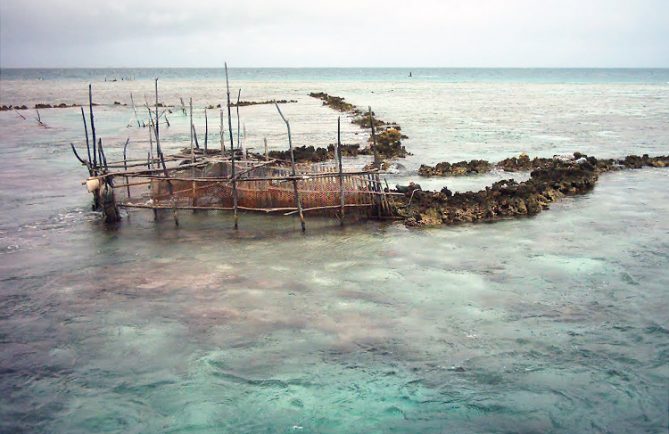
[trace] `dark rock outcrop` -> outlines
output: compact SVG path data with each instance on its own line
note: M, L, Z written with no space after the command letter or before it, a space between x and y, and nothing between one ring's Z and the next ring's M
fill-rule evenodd
M352 115L351 123L363 128L371 130L371 125L373 125L376 133L376 139L377 145L375 150L374 145L374 141L370 133L368 140L368 145L365 149L360 149L358 153L362 155L373 155L376 149L380 159L386 159L403 158L411 154L407 152L400 140L409 138L401 132L401 128L398 124L391 122L387 122L377 118L374 112L365 111L354 105L344 100L344 98L330 95L324 92L311 92L309 96L322 100L323 104L337 111ZM387 162L385 165L390 166Z
M560 198L569 195L584 194L593 188L600 174L608 171L626 168L633 169L644 167L669 167L669 156L649 157L648 155L638 156L632 155L620 160L600 160L577 153L572 160L557 159L547 159L531 172L529 180L519 183L512 179L499 181L479 192L452 193L446 187L439 192L421 191L411 192L397 190L404 194L403 200L396 200L396 213L405 220L406 226L415 226L465 223L470 222L488 222L510 217L535 215Z
M470 162L462 161L454 163L442 162L434 166L422 165L420 167L418 173L421 176L429 177L434 176L456 176L474 174L479 174L488 172L492 169L492 165L488 162L484 160L471 160Z

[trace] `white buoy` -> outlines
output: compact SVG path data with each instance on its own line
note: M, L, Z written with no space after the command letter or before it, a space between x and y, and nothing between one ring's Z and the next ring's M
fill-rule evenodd
M89 193L93 193L94 191L98 190L100 186L100 182L98 178L88 178L86 182L86 186Z

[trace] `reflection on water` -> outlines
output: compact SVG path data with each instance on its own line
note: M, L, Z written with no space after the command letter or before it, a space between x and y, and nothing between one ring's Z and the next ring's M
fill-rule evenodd
M156 224L151 213L133 212L115 229L105 229L88 209L89 198L80 182L84 175L65 146L81 136L76 109L40 113L52 128L45 130L19 123L12 113L0 113L1 170L0 257L0 431L99 432L385 432L660 432L667 427L666 409L669 264L669 171L654 169L605 174L591 194L554 203L551 210L533 218L448 228L411 230L395 224L365 223L341 227L326 219L307 218L307 234L300 233L298 220L242 214L240 232L233 231L228 213L181 213L178 230L167 214ZM551 154L575 147L601 155L624 155L642 141L652 154L664 153L669 131L652 110L666 110L667 87L593 85L585 89L553 85L546 96L539 88L474 85L473 100L455 96L437 106L433 88L420 83L411 87L385 83L364 86L395 86L397 99L357 90L355 82L324 89L363 105L371 102L383 118L397 120L411 138L406 144L415 155L389 183L416 179L412 172L421 162L452 160L450 152L436 153L440 145L465 158L505 158L521 147ZM302 140L330 141L321 130L337 116L303 97L287 109ZM128 133L139 140L144 131L125 128L127 113L122 109L100 108L99 128L115 153ZM243 83L251 98L302 96L308 91L300 83ZM524 174L492 174L487 176L441 180L417 180L431 188L474 189L500 178L528 176ZM261 127L280 136L281 128L269 106L247 110L247 129L261 137ZM496 107L509 99L523 105L483 121L466 107L487 96ZM573 110L583 101L596 102L601 95L616 103L617 109L589 104L561 120L535 121L530 112ZM617 138L593 139L596 128L583 126L587 117L599 117L602 128L617 132ZM185 120L176 117L165 137L186 141ZM431 105L443 122L414 117ZM54 94L70 102L69 84L59 81ZM495 121L521 134L505 141ZM423 95L421 107L406 104L410 95ZM489 139L470 136L488 128ZM476 118L489 126L464 125ZM649 107L639 115L631 113L643 104ZM570 136L564 148L555 137ZM179 92L165 82L165 94ZM583 122L572 129L568 117ZM624 121L614 111L627 110ZM150 86L140 80L127 86ZM627 142L635 129L638 141ZM25 96L40 100L41 92ZM644 92L658 93L657 101Z

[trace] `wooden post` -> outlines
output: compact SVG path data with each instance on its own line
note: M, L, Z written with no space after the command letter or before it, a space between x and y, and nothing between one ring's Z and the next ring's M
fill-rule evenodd
M92 86L93 85L89 84L89 104L90 120L92 133L93 151L93 166L97 168L97 155L96 142L97 144L96 135L94 121L93 109L92 94Z
M81 158L76 150L76 149L73 143L69 143L71 144L71 148L75 156L80 162L80 163L84 165L89 169L89 174L90 172L90 167L89 163Z
M157 151L163 170L165 178L169 177L161 147L160 146L159 137L157 133L157 128L153 125L153 121L150 116L150 128L156 128L155 132L156 144ZM169 179L167 179L168 191L172 199L173 209L173 215L176 227L180 226L179 225L176 204L176 200L174 196L174 192L173 187Z
M89 142L89 138L87 124L83 107L84 106L80 107L83 121L84 125L86 142L88 159L88 165L90 174L92 175L91 164L91 151Z
M155 81L155 112L156 117L155 126L155 135L157 143L158 143L159 139L159 120L158 103L159 105L158 96L158 78L156 78ZM162 151L159 152L162 154Z
M237 102L236 106L237 124L237 145L240 150L241 150L240 129L240 124L239 107L240 101L241 89L239 89L238 92Z
M205 157L207 155L208 141L208 123L207 110L206 107L204 111L205 119L205 130L204 149L204 153Z
M247 131L246 129L245 122L242 126L243 132L243 137L242 135L243 141L240 143L243 143L243 146L239 146L243 149L246 149L245 152L243 150L243 155L245 155L245 158L248 159L248 149L246 146Z
M129 137L128 137L125 143L123 152L124 166L124 170L128 171L127 170L127 149L129 142ZM126 176L125 178L128 198L132 197L131 196L129 182L129 178Z
M195 179L195 169L194 165L195 161L195 157L193 144L194 140L193 141L195 134L193 120L193 111L192 96L189 100L189 117L191 126L190 131L190 139L191 163L193 166L191 169L191 175L193 179L191 187L192 187L192 196L191 203L194 207L196 205L195 201L195 197L196 191L194 177Z
M345 200L345 194L343 178L343 172L342 153L341 148L340 117L338 117L337 132L337 147L336 151L338 162L339 178L340 200L340 225L343 226L344 224Z
M193 165L195 161L194 150L194 134L193 115L193 111L192 98L190 98L189 101L189 108L190 130L190 144L191 158L191 162ZM194 170L193 172L193 177L194 175Z
M264 150L265 160L267 161L269 160L268 153L268 144L266 136L264 139Z
M227 88L227 100L228 122L230 139L231 147L231 173L233 192L234 223L234 228L238 230L238 215L237 194L235 174L235 154L233 136L231 118L230 96L230 92L228 75L227 62L225 62L226 90Z
M191 123L191 134L194 139L195 147L196 149L200 149L196 131L194 124Z
M141 125L138 117L136 108L132 92L130 94L131 102L135 116L135 117L138 127L141 127Z
M295 199L296 207L297 207L300 219L302 231L305 232L306 229L304 217L301 204L297 185L295 164L294 153L292 143L291 133L289 121L286 119L280 109L279 105L276 102L275 105L281 117L285 123L287 127L290 154L291 158L291 174L293 178L293 183Z
M41 121L41 117L39 113L39 110L36 109L37 121L40 126L46 127L46 125Z
M223 115L223 109L221 109L220 112L220 139L221 153L221 157L224 157L225 150L224 143L224 136Z
M373 165L377 168L380 168L380 160L378 152L377 143L375 132L374 121L371 106L368 107L369 112L369 116L371 131L371 133L373 141L374 161Z
M100 157L100 161L107 172L108 168L106 156L103 149L101 137L98 140L98 146Z
M149 169L153 168L152 167L153 161L153 131L152 133L153 128L150 127L148 130L149 132L149 141L150 145L149 150ZM151 113L149 109L149 119L151 119Z

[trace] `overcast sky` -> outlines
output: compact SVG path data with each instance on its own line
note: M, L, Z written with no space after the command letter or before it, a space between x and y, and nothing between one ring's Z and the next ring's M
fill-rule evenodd
M563 67L669 67L669 0L326 0L140 0L0 0L0 66L9 67L221 67L224 60L235 66L406 66Z

